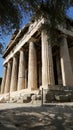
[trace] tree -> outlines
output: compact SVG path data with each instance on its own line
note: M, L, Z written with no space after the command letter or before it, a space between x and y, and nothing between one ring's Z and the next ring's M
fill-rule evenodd
M50 31L50 34L55 34L55 29L58 24L62 24L65 23L66 14L66 10L71 6L72 6L73 2L73 0L4 0L6 1L0 0L0 35L1 37L2 33L9 33L12 29L17 28L21 27L20 26L21 21L23 13L26 14L26 13L30 13L31 17L32 15L34 19L39 19L41 17L45 18L47 22L47 24L46 22L44 28L48 27L47 29L47 31ZM50 20L50 24L49 22ZM48 23L48 26L47 25Z
M4 0L6 1L0 0L0 28L1 30L0 31L2 31L6 33L9 29L9 32L11 28L12 29L16 27L17 28L19 28L21 15L21 11L18 5L19 4L14 3L14 0L13 1L11 0Z
M53 44L57 44L57 39L58 35L56 34L58 34L56 29L58 24L60 24L65 25L66 21L66 12L73 4L73 0L36 0L36 1L34 0L30 1L32 0L28 0L24 2L24 8L25 6L24 11L27 6L27 11L31 11L32 13L33 18L35 19L39 19L41 17L45 18L45 22L46 21L44 25L43 26L44 29L45 27L50 36L51 42Z
M3 35L8 35L13 29L18 28L19 28L19 27L21 20L20 20L22 17L21 10L18 5L18 4L11 0L0 0L0 38L1 39ZM0 49L0 53L2 53L3 47L3 43L0 39Z

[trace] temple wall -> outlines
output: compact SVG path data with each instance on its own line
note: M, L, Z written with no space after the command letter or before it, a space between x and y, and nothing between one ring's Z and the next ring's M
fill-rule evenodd
M71 60L72 70L73 72L73 47L72 47L70 48L69 49L70 58Z

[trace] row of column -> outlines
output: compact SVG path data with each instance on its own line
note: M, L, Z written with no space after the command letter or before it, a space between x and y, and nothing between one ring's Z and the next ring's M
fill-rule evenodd
M48 44L48 39L45 31L42 31L42 86L50 85L52 85L50 86L55 85L54 78L53 64L52 51L50 41L50 39ZM63 33L60 38L60 60L61 68L62 76L62 80L63 86L73 86L73 72L70 58L68 46L67 42L67 38Z
M18 68L18 61L17 56L14 56L13 59L13 64L9 61L7 65L8 66L3 68L5 68L4 73L3 79L2 82L1 93L7 93L11 91L12 93L12 91L16 91L22 89L26 88L25 87L25 58L24 51L22 50L20 50L19 66L19 71Z
M13 63L11 66L11 62L8 62L8 64L6 68L5 66L4 73L3 80L2 80L1 93L6 93L23 89L25 89L25 71L26 65L25 54L23 50L20 50L19 67L19 71L18 69L18 65L17 58L15 55L13 58ZM42 50L41 48L42 54L42 59L41 57L42 61L42 86L44 86L44 87L48 85L52 85L51 86L55 84L54 81L53 63L52 52L51 45L52 44L48 43L47 38L48 40L47 36L46 31L42 31L41 36L41 42ZM66 36L65 38L64 34L61 38L61 44L62 42L60 49L61 68L62 74L63 85L66 86L73 86L73 76L71 64L70 59L68 48ZM30 42L29 45L29 52L28 69L28 89L32 90L36 90L37 88L37 57L35 45L33 42Z
M20 50L19 66L19 70L18 67L18 61L17 56L14 56L13 59L13 66L12 63L9 61L6 67L4 67L4 72L1 88L1 93L6 93L15 91L23 89L25 89L25 85L26 77L25 78L26 74L25 73L26 69L26 65L25 54L23 49ZM36 57L37 58L36 54L36 50L35 46L33 42L30 42L29 47L29 56L28 71L28 89L33 90L37 89L37 61Z

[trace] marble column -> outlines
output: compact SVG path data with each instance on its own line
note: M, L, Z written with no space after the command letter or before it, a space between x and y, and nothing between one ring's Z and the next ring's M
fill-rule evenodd
M24 51L22 50L20 50L20 55L19 64L19 68L18 81L18 90L25 89L25 58Z
M47 35L45 30L43 30L41 35L42 45L42 86L54 85L54 78L53 65L52 52L51 45L52 44L48 43L48 40Z
M67 42L67 39L65 35L62 35L61 38L61 43L60 50L61 64L62 77L63 85L66 86L73 86L73 75L71 63L69 53Z
M13 59L12 72L11 80L10 91L12 92L13 91L17 91L17 83L18 75L17 77L18 65L18 60L16 56L14 56Z
M28 70L28 89L32 90L36 90L37 88L37 62L36 51L35 44L32 42L30 42L29 45L29 57Z
M1 89L1 94L4 94L5 84L6 80L7 68L8 67L4 66L4 71L2 80Z
M11 66L11 62L9 60L7 67L7 73L6 77L5 88L4 93L6 93L10 92L10 88L11 76L11 71L12 67Z

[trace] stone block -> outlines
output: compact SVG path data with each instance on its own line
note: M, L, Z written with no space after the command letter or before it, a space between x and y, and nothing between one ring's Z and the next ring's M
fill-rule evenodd
M0 103L5 103L6 102L4 97L0 97Z

